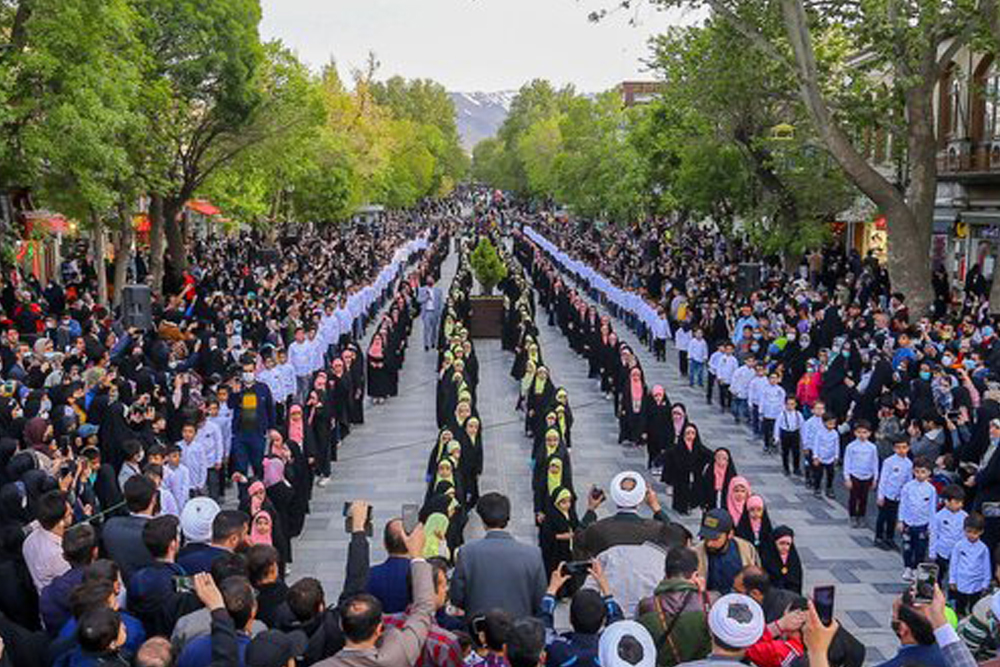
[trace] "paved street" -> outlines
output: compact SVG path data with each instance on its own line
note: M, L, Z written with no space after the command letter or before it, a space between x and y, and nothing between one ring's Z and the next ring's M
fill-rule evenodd
M872 548L870 531L850 530L842 505L815 497L780 473L780 459L760 456L758 444L749 442L748 432L705 402L704 396L681 383L671 350L669 363L654 363L652 354L640 348L631 333L625 335L641 355L649 383L663 383L671 400L685 402L708 447L727 446L733 451L740 471L766 499L773 523L793 526L806 575L806 590L817 584L837 584L837 616L868 648L870 665L895 653L897 642L889 627L892 596L900 590L901 558ZM398 514L403 503L423 500L425 456L436 435L433 410L436 354L422 351L422 322L416 321L400 382L400 396L381 406L366 406L366 424L354 430L340 451L341 459L335 467L333 483L325 489L316 489L306 532L296 543L292 579L315 575L324 585L330 600L340 592L344 574L346 539L341 511L344 501L361 497L375 504L375 535L372 546L373 563L383 559L380 531L386 519ZM476 347L481 366L478 407L484 423L485 470L481 483L482 491L497 490L509 495L515 504L512 530L518 538L533 542L536 538L530 507L529 443L522 435L522 414L514 411L517 387L508 374L513 356L501 350L498 340L477 340ZM587 362L572 352L559 330L546 324L540 321L542 351L557 386L566 386L575 414L573 460L575 489L582 496L593 483L606 488L612 476L623 469L644 469L645 451L625 449L617 445L617 425L610 405L587 375ZM444 265L441 288L449 287L457 262L453 253ZM473 517L466 535L473 537L481 530ZM683 521L694 533L698 529L696 516Z

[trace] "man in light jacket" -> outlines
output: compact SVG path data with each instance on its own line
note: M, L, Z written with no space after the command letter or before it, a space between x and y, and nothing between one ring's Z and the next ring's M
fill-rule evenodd
M405 623L400 627L386 631L383 623L381 603L372 595L365 593L356 594L344 600L340 606L340 620L346 643L343 649L330 658L316 663L316 667L413 667L422 653L436 609L436 600L433 568L421 557L425 540L423 525L419 525L412 534L405 537L411 561L411 575L414 600Z

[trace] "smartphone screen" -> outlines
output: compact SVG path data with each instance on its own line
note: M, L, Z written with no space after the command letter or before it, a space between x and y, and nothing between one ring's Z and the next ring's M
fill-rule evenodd
M194 592L194 581L192 576L175 576L174 581L175 591L178 593L183 593Z
M406 534L411 534L416 527L419 521L419 506L415 504L404 504L402 507L402 520L403 528Z
M930 603L933 599L935 587L938 581L939 570L937 564L931 563L920 563L917 568L914 587L914 601L920 603Z
M820 620L826 625L830 625L833 619L833 615L835 592L835 587L832 585L815 587L813 591L813 602Z

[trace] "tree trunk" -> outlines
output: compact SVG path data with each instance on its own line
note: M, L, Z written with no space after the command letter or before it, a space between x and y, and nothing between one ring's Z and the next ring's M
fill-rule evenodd
M123 202L118 205L119 225L119 231L116 236L114 274L114 305L120 305L123 288L127 279L127 269L132 257L132 249L133 233L131 217L128 206Z
M92 211L91 216L93 226L92 233L93 248L95 269L97 277L97 298L99 305L107 307L108 303L108 289L106 263L106 241L102 218L97 214Z
M167 246L167 255L169 259L169 268L171 277L179 282L181 275L187 268L187 262L186 241L183 227L179 218L183 204L183 200L170 198L164 202L164 215Z
M151 221L150 244L149 280L151 289L154 296L160 296L162 291L164 272L164 203L162 195L152 193L150 203L150 217Z
M921 116L929 112L933 81L907 90L907 111L919 117L909 116L910 129L908 133L912 205L908 203L897 187L873 168L857 150L849 137L834 119L819 84L819 75L805 11L802 0L781 0L783 19L798 71L800 94L827 148L857 187L876 204L887 218L888 268L894 290L904 293L911 313L919 317L926 313L933 300L929 254L936 180L935 144L932 112L929 119ZM915 130L914 121L922 125Z

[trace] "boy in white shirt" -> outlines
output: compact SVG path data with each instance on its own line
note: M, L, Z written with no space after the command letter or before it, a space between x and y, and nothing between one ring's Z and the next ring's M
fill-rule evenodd
M902 533L904 569L902 577L904 581L912 581L914 570L918 564L927 559L929 542L929 525L937 510L937 491L929 481L932 470L932 464L926 457L920 457L914 463L914 479L907 483L902 487L897 528Z
M834 470L839 454L840 437L837 427L837 417L831 414L824 416L823 428L816 432L812 445L812 453L813 490L816 497L820 497L823 477L826 476L826 497L834 498L833 486Z
M704 387L704 367L708 357L708 348L701 329L696 329L688 344L689 386L694 387L696 382L699 387Z
M775 422L775 428L774 438L780 444L783 469L783 473L786 477L792 474L800 476L801 431L803 424L803 418L797 407L797 399L793 396L787 396L785 402L785 408Z
M708 375L706 393L706 402L711 406L713 390L717 380L719 363L724 354L724 343L719 343L709 358L707 366Z
M731 387L735 373L739 365L734 353L734 347L732 343L727 341L723 346L723 355L718 361L716 370L717 378L719 385L719 395L720 407L724 410L732 410L733 398Z
M207 474L209 466L205 448L206 444L204 439L196 438L198 430L196 424L188 422L182 426L182 440L176 443L181 453L181 462L186 466L190 473L191 494L203 495L207 482Z
M964 524L968 513L963 509L965 496L964 489L955 483L944 488L940 496L944 501L944 507L937 511L930 525L929 545L928 549L929 557L935 560L939 568L939 581L949 581L948 573L951 555L954 547L964 535Z
M225 448L223 440L223 434L217 423L206 415L202 420L195 439L202 441L204 447L206 468L206 492L215 500L221 499L222 473L225 456Z
M756 358L748 357L744 365L740 365L734 372L731 387L733 399L733 407L734 417L737 424L741 423L741 420L750 423L750 415L748 401L749 384L755 376Z
M748 388L748 404L750 409L751 423L755 434L762 435L760 407L762 398L762 392L769 382L766 373L766 367L763 362L759 362L755 370L756 375L750 382Z
M851 524L856 528L864 527L869 492L873 484L877 483L879 464L877 447L870 440L872 429L868 421L859 420L854 430L855 438L845 449L843 470L846 487L849 491L849 502L848 507Z
M964 518L964 536L959 539L952 550L950 560L949 587L956 606L955 610L960 618L969 613L976 602L990 588L991 580L990 553L988 547L980 540L985 528L985 518L976 511Z
M680 326L677 330L675 340L675 345L678 352L678 365L681 376L684 378L689 378L688 348L691 338L691 334L689 330L689 326L685 323Z
M881 549L896 550L894 539L901 491L903 486L913 478L913 465L908 456L909 442L902 438L893 444L894 454L886 458L883 462L877 488L877 499L878 511L875 534L875 545Z
M774 441L775 423L785 404L786 393L779 383L780 378L777 373L770 373L768 377L768 383L760 387L760 405L761 427L764 438L764 454L776 454L777 448Z
M665 361L666 349L666 341L669 336L669 326L665 309L661 305L656 312L656 319L654 319L651 326L653 342L653 348L655 360L660 362Z
M166 461L163 467L163 484L173 495L177 503L178 509L182 511L191 494L191 478L189 469L181 461L182 450L178 445L172 444L167 447Z

